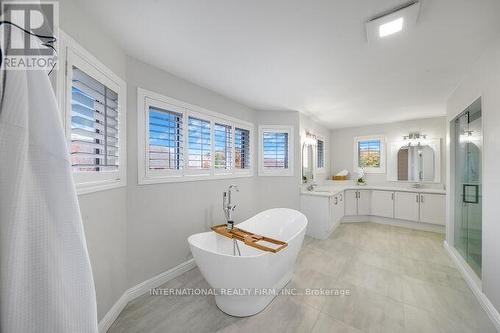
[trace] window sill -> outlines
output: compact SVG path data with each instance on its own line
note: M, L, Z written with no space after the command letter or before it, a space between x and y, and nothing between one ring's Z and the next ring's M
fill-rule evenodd
M274 171L260 170L258 175L260 176L267 177L293 177L294 175L294 174L293 170L285 171Z
M218 180L240 178L246 178L254 176L252 169L247 172L237 172L229 174L202 175L193 174L189 175L175 176L144 176L139 178L138 183L140 185L158 184L167 183L175 183L197 181L203 181Z
M365 168L364 171L367 174L385 174L386 172L385 168L382 169L378 168Z
M77 195L83 195L117 188L124 187L126 186L126 180L107 180L105 181L96 182L82 183L77 183L76 186Z

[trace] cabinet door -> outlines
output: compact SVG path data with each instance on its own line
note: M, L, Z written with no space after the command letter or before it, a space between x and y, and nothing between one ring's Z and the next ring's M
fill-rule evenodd
M371 190L358 190L358 215L371 215Z
M390 218L394 218L394 192L385 191L373 190L371 200L371 215Z
M445 195L437 194L420 194L420 221L422 222L434 224L445 225Z
M395 192L395 213L394 215L396 219L400 219L414 221L419 221L419 194L410 192Z
M340 210L339 203L339 199L338 195L336 195L331 198L332 206L332 217L333 223L334 225L338 223L339 221L339 208Z
M337 208L338 216L338 220L339 222L343 219L344 215L344 193L342 192L337 195L338 197L338 204Z
M358 215L357 214L357 191L355 190L347 190L345 191L344 200L344 211L346 216Z

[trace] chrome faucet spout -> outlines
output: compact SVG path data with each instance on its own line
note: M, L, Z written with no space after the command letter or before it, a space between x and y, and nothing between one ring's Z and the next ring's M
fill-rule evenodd
M225 215L227 228L228 230L232 230L234 226L233 214L236 207L237 206L232 204L232 191L233 189L239 192L238 186L234 185L230 185L227 191L223 193L223 208Z

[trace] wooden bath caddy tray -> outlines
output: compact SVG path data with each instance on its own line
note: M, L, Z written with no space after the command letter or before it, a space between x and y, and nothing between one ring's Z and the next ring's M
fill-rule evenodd
M231 230L227 230L226 224L221 224L219 225L215 225L211 227L213 231L223 236L227 237L231 239L235 239L239 240L243 242L247 245L258 249L264 251L276 253L285 248L288 244L285 242L271 238L265 236L257 235L248 231L235 227ZM270 247L258 243L261 242L265 242L273 244L278 245L277 247Z

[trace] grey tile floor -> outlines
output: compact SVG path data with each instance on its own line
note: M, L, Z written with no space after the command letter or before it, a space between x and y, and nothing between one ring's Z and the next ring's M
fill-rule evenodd
M350 223L340 225L329 239L321 241L306 237L297 261L294 277L287 287L294 288L337 288L350 290L350 296L279 296L263 311L255 316L244 318L231 317L218 310L212 296L156 296L144 295L129 303L108 332L314 332L355 332L360 333L383 332L454 333L469 332L480 333L497 332L443 248L443 235L439 234L371 223ZM168 288L209 288L198 269L194 269L163 285Z

